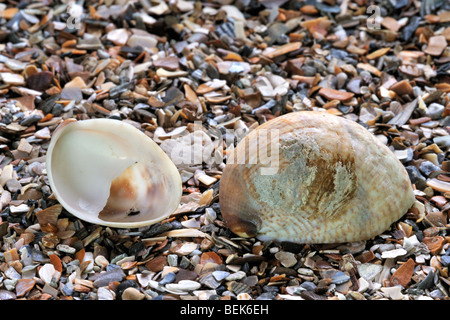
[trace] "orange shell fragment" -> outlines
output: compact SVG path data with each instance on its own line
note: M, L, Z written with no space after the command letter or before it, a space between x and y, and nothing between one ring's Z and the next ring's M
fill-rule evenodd
M404 287L408 287L407 286L411 280L414 271L415 265L414 261L410 258L409 258L407 262L403 264L395 271L390 280L391 285L393 286L400 285Z
M351 99L354 95L353 93L349 92L342 91L326 88L321 88L318 93L329 100L334 100L345 101Z
M327 34L328 32L328 28L331 26L332 22L326 17L322 17L315 19L306 21L301 23L301 26L307 29L314 37L315 38L319 40L323 39Z

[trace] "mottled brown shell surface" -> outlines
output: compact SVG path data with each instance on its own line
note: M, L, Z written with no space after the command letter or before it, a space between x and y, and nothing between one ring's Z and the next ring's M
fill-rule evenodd
M229 228L238 235L246 237L255 236L263 240L267 239L305 243L337 243L370 239L388 229L391 224L403 216L414 203L415 199L408 175L402 164L387 147L380 142L367 130L351 120L321 112L304 111L286 114L267 122L251 132L240 142L231 154L222 175L220 187L220 199L221 211ZM274 152L278 150L278 163L274 174L262 173L261 168L275 167L268 159ZM262 131L272 133L266 141L258 139ZM260 149L267 147L269 151L266 156ZM241 160L245 154L245 163Z

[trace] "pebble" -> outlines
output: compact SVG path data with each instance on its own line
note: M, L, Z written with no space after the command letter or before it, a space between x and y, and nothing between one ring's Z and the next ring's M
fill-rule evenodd
M423 161L420 165L419 169L423 175L428 176L433 172L442 170L440 168L430 161Z
M418 240L416 235L413 235L413 236L406 238L403 239L403 247L406 251L410 252L409 251L414 249L420 244L419 240Z
M100 300L114 300L115 298L115 293L107 287L99 287L97 291L97 299Z
M141 46L145 49L148 49L155 48L158 42L158 41L155 37L149 36L132 35L128 40L127 45L131 47Z
M7 188L10 192L14 193L18 191L22 188L22 185L15 179L10 179L6 182L6 186Z
M118 281L118 282L122 281L125 276L126 276L124 272L121 268L115 268L109 271L106 271L99 273L96 279L94 280L93 285L96 287L101 287L106 286L111 282L113 282Z
M217 281L215 277L211 274L213 273L208 273L210 274L207 274L200 276L199 281L202 284L211 289L217 289L221 284L221 282Z
M429 272L425 278L417 284L417 288L423 290L431 288L434 284L434 274L436 274L432 271L430 272ZM442 258L441 261L442 263Z
M248 276L242 280L242 284L243 283L251 287L256 285L259 281L258 277L255 275L250 275L252 276Z
M378 246L378 250L381 252L393 250L396 248L394 244L390 243L384 243L386 244L382 244Z
M38 91L43 91L47 89L50 85L53 79L53 75L51 72L47 71L43 71L32 74L27 78L26 83L27 88L29 88Z
M290 252L280 251L275 254L275 258L280 261L280 262L283 266L288 268L294 266L297 262L297 260L294 254Z
M407 253L406 249L400 248L398 249L383 251L381 257L382 259L395 258L408 254Z
M29 206L25 204L20 204L22 205L16 206L11 205L10 208L10 213L13 215L17 215L19 214L28 212L30 208ZM8 189L12 192L16 192L20 190L21 189L21 185L19 188L16 188L16 191L12 191L11 187L8 186Z
M24 119L20 121L20 125L23 126L30 126L37 123L38 122L43 118L41 115L37 114L33 114L29 116L24 118Z
M127 42L129 36L128 33L127 29L121 28L117 28L119 29L115 29L107 33L106 38L108 40L119 46L124 46Z
M363 293L369 289L370 285L370 284L365 278L361 277L358 279L358 283L359 289L358 287L358 292Z
M162 58L158 59L153 61L153 65L157 68L163 68L168 70L173 71L177 70L180 66L179 63L179 59L176 57L168 56L170 57Z
M325 300L327 299L323 296L315 293L311 291L302 291L300 294L301 297L306 300Z
M346 89L351 92L356 94L360 94L361 88L361 79L358 77L357 77L349 80L346 86Z
M46 263L40 268L38 273L40 278L40 279L44 281L44 283L48 283L50 284L54 275L55 275L56 271L53 265L48 263Z
M2 289L0 289L0 300L15 300L17 298L16 294L10 291Z
M17 280L21 279L21 276L11 265L4 273L6 277L13 280Z
M342 89L346 83L348 78L347 74L343 72L341 72L336 75L336 85L337 89Z
M44 128L39 130L35 132L34 136L38 139L42 139L46 140L51 138L51 136L50 131L48 127L46 127Z
M223 280L230 275L230 272L224 271L214 271L212 274L216 280L220 282L221 281Z
M450 264L450 256L448 255L443 255L445 256L441 256L440 261L444 267L448 267Z
M63 244L58 244L56 247L57 250L64 253L71 254L75 254L76 250L76 249L67 245Z
M440 119L445 108L443 105L436 103L432 103L427 107L426 116L431 118L432 120L436 120Z
M51 113L56 117L60 116L63 112L63 105L62 105L58 103L56 103L53 107Z
M174 254L169 254L167 257L167 262L169 266L171 266L176 267L178 264L178 255Z
M17 297L22 297L26 295L35 285L36 284L36 280L34 279L19 279L17 283L15 288Z
M418 6L408 6L408 0L390 0L391 10L382 7L382 30L366 30L366 21L355 16L363 1L351 0L345 4L312 0L306 3L268 0L231 2L220 0L213 4L183 0L170 2L141 0L137 6L130 6L121 0L106 0L103 4L89 8L87 3L74 4L68 11L53 4L38 6L31 2L0 4L0 15L4 22L0 37L9 41L2 45L0 78L3 103L0 108L0 152L1 217L0 228L2 271L0 299L83 299L116 300L170 299L301 300L448 299L446 271L450 263L446 232L449 182L445 173L450 167L446 158L450 144L446 73L448 69L448 6L442 5L438 12L416 13ZM414 187L417 202L401 219L377 237L358 243L330 244L296 244L239 238L228 230L220 212L218 187L228 151L212 134L207 141L194 141L194 147L213 147L219 163L209 164L198 158L192 166L177 166L182 174L183 196L179 210L165 221L131 230L92 225L69 214L60 206L46 179L45 156L50 140L58 125L67 119L108 118L131 123L168 152L179 145L169 145L174 136L187 134L190 139L194 121L202 120L205 132L238 138L237 129L246 132L281 114L303 110L313 110L335 114L360 123L391 149L404 165ZM64 22L67 14L82 17L80 32L70 31ZM54 33L40 26L48 17ZM193 147L190 140L181 145Z
M440 56L443 52L447 46L447 41L445 37L441 35L437 36L434 36L430 37L428 41L428 45L424 52L427 54L434 56Z
M277 295L275 293L269 292L264 292L258 296L255 300L276 300Z
M139 290L138 284L133 280L124 280L117 286L115 292L116 292L116 296L118 299L122 299L122 295L126 289L127 290L129 288L133 288ZM133 295L133 291L131 291L132 293Z
M102 255L98 255L94 260L95 264L96 264L101 267L104 268L105 268L109 265L109 261Z
M396 83L389 88L390 90L394 91L397 95L402 96L409 95L413 94L413 89L411 85L408 80L403 80Z
M304 290L310 291L314 291L315 288L316 290L317 285L313 282L309 281L305 281L300 284L300 288L302 288Z
M339 271L331 277L331 279L332 283L338 285L346 282L350 280L350 276L341 271Z
M3 282L4 287L8 290L11 291L13 291L18 281L17 279L4 279Z
M329 88L322 88L319 90L319 94L329 100L333 100L346 101L350 99L354 96L354 93L350 92L343 91L331 89Z
M197 249L198 245L198 244L191 242L186 242L188 243L183 243L181 246L174 249L173 248L173 252L177 254L182 256L191 254L193 251Z
M405 168L411 181L411 183L416 184L421 190L426 184L426 179L422 174L418 168L414 166L406 166Z
M163 286L170 283L174 282L176 277L176 274L172 272L168 272L164 277L159 283L159 285Z
M443 294L441 290L437 289L430 291L430 297L433 299L438 299L440 300L445 299L445 295Z
M225 278L226 281L238 281L243 279L246 275L247 274L243 271L238 271L234 273L232 273Z
M227 17L235 20L246 21L246 20L243 14L236 6L230 5L224 5L220 7L220 10L222 10L226 12L227 13Z
M402 294L402 288L399 286L393 286L391 287L385 287L381 288L381 291L389 298L393 300L402 300L406 297Z
M177 283L173 283L165 285L167 289L174 291L193 291L199 289L201 286L202 285L198 282L190 280L181 280Z
M1 72L3 73L0 73L0 79L5 83L11 85L25 85L25 81L24 77L18 74Z
M449 147L450 145L450 135L445 135L447 136L441 136L433 138L433 142L437 144L439 146Z
M365 264L357 265L357 267L359 275L369 282L375 280L375 279L381 272L383 268L383 266L377 264L369 263L363 263Z
M124 290L121 296L122 300L143 300L145 297L145 295L137 289L132 287L128 287L128 288Z
M239 293L237 296L237 300L253 300L253 298L247 293Z

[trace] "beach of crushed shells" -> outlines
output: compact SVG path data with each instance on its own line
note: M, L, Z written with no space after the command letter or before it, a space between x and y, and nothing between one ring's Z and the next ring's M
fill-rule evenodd
M450 270L449 210L450 206L450 46L450 3L444 0L324 0L230 1L144 0L60 1L6 0L0 6L0 300L426 300L449 300ZM318 245L244 239L230 233L222 219L218 197L220 177L226 162L227 147L216 142L213 132L234 129L235 139L278 115L302 110L319 110L350 119L365 127L391 149L408 171L415 191L416 203L403 217L382 234L367 241ZM45 167L46 151L55 128L67 118L109 118L130 123L141 130L170 153L175 137L192 132L196 120L201 122L214 154L224 156L221 163L200 162L178 166L183 182L183 196L178 210L166 220L151 226L132 229L118 229L91 224L75 218L59 204L49 186ZM367 7L380 6L379 28L368 28Z

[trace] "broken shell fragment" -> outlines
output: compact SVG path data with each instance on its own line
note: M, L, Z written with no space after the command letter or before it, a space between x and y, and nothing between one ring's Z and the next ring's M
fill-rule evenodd
M291 113L270 120L249 133L230 154L222 174L219 194L221 211L228 226L237 235L245 237L257 237L262 240L274 240L307 243L335 243L365 240L380 234L403 215L416 202L407 172L392 152L368 131L353 121L323 112L304 111Z
M47 154L47 172L50 185L58 200L66 210L81 219L91 223L120 228L132 228L152 224L162 220L174 212L178 207L182 193L181 178L174 164L161 148L147 136L132 125L125 122L109 119L93 119L82 121L68 120L55 130Z

